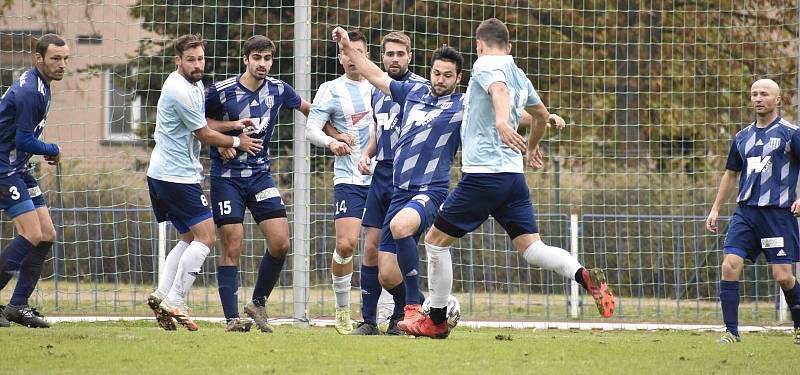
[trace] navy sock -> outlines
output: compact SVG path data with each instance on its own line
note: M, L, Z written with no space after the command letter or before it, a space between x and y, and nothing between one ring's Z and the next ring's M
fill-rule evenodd
M381 287L378 280L378 266L366 266L362 264L360 272L360 283L362 295L361 308L362 318L364 322L376 325L377 305L381 292Z
M726 281L722 280L720 283L720 289L719 296L722 308L723 318L727 331L728 331L737 336L739 335L738 328L738 309L740 298L739 285L739 281Z
M16 236L0 254L0 290L3 290L13 276L13 271L19 270L22 262L29 250L33 245L23 237L18 235Z
M800 328L800 283L796 280L793 288L788 290L784 290L784 294L786 302L790 309L790 311L794 325L794 328Z
M10 304L15 306L26 305L38 282L42 272L44 262L54 242L41 242L35 247L26 240L25 242L31 247L27 255L20 264L19 278L17 284L10 300Z
M261 261L257 278L253 291L252 298L253 303L259 306L266 306L266 301L269 297L279 277L285 261L285 258L274 258L267 249Z
M402 283L392 288L386 290L393 296L394 304L393 317L404 317L405 295L405 287L403 283Z
M239 317L238 304L238 266L218 266L217 271L218 290L225 318L229 320L233 318Z
M404 279L404 283L406 290L406 297L405 304L420 304L419 281L419 255L417 247L416 236L410 236L399 239L395 239L397 250L397 255L398 263Z

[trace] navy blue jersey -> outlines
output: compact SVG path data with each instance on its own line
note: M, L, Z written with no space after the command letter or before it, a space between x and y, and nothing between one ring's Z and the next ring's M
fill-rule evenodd
M51 103L51 94L49 85L40 75L36 68L31 68L20 76L7 90L0 99L0 174L7 175L28 169L28 163L32 155L36 154L51 155L58 155L58 148L53 144L46 144L38 140L42 135ZM33 148L27 146L26 151L18 148L18 141L29 138ZM30 152L35 149L39 151Z
M392 81L390 85L393 100L400 104L402 109L402 124L400 130L400 136L396 145L393 177L394 185L404 190L423 191L435 188L449 189L451 176L450 170L453 159L460 144L460 131L464 110L464 95L460 93L453 93L447 96L435 97L428 84Z
M385 94L381 91L373 88L372 95L372 105L376 121L376 139L377 143L376 152L376 161L393 161L394 157L394 153L393 149L399 137L400 127L400 105L393 101L391 97ZM426 83L427 79L408 71L397 81L410 82Z
M299 108L302 100L292 87L281 80L267 76L261 86L255 91L251 91L240 83L240 75L228 79L217 82L210 86L206 99L206 117L218 120L229 121L250 118L262 129L251 137L263 139L265 147L257 154L253 155L237 150L237 157L227 161L222 159L216 147L210 147L210 155L212 160L210 172L210 176L233 177L248 177L259 171L269 172L270 168L269 159L269 153L267 145L273 132L280 108L284 106L288 108ZM241 131L230 131L225 134L235 136L239 135Z
M798 171L800 173L800 132L798 127L779 117L765 128L758 128L754 123L738 132L735 136L730 149L726 165L726 169L738 172L742 172L740 182L740 190L736 201L751 206L766 206L788 208L797 198Z

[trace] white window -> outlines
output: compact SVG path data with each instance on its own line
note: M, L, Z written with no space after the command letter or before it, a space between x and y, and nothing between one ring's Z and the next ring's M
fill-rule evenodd
M104 71L104 88L103 92L105 127L105 139L109 141L130 141L140 139L135 133L141 123L142 115L142 100L141 96L133 94L133 90L125 86L118 76L112 70L108 69ZM129 74L136 74L135 70Z

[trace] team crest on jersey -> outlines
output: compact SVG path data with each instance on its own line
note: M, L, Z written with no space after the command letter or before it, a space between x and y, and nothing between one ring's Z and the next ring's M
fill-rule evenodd
M271 95L264 98L263 102L268 108L272 108L274 104L274 96Z
M369 111L365 111L363 112L359 112L351 115L352 124L356 124L364 118L370 113Z
M770 146L768 147L772 149L776 149L780 146L781 142L781 138L770 138L768 145Z

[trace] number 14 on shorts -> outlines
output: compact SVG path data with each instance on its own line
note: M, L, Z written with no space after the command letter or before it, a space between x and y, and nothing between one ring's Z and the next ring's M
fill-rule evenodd
M335 214L337 215L341 213L346 213L347 211L346 202L347 201L343 200L339 202L334 202Z

